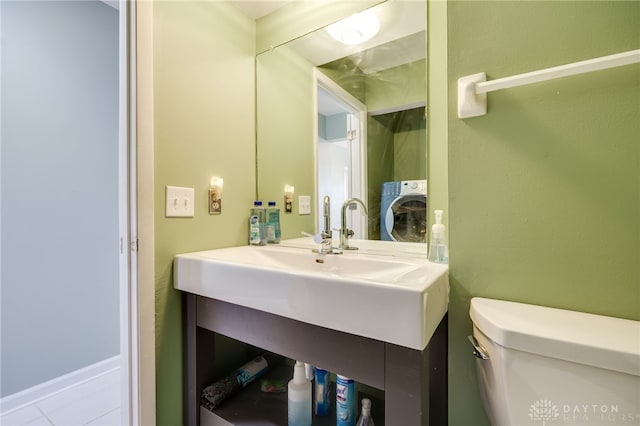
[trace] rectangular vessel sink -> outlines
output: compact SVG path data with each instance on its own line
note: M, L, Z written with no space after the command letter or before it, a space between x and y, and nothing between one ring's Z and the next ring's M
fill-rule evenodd
M174 285L177 289L328 328L420 350L425 348L437 326L447 311L449 287L447 266L431 263L424 257L405 257L356 253L322 255L305 248L270 246L242 246L176 255L174 262Z

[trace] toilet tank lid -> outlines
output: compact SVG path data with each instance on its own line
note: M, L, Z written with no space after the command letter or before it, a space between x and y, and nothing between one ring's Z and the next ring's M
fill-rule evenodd
M475 297L471 300L470 315L475 326L490 339L501 346L537 354L640 376L640 322L636 321L592 314L527 304Z

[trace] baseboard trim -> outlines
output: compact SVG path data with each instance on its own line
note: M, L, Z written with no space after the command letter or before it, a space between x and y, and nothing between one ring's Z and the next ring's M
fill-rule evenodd
M0 399L0 414L4 415L28 405L35 403L61 391L88 381L92 379L108 373L120 368L120 354L113 357L74 371L24 390L7 396Z

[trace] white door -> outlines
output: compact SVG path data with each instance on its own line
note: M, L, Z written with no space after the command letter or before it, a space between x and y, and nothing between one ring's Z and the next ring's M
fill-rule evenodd
M358 198L367 204L366 123L366 107L351 95L323 74L316 70L317 84L317 115L322 118L333 117L338 122L339 136L321 136L325 133L320 129L323 124L319 118L319 133L316 137L316 158L317 180L316 189L318 212L317 217L318 231L323 231L324 221L322 210L324 195L329 196L331 200L331 228L341 227L341 208L344 202L351 198ZM354 231L354 238L367 239L367 217L362 214L361 208L353 206L347 213L347 226Z

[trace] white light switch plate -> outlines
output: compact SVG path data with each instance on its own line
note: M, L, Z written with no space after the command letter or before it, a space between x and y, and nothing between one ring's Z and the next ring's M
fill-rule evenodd
M194 188L184 188L182 187L166 186L166 202L165 217L194 217Z
M298 196L298 205L299 215L307 215L311 214L311 196Z

